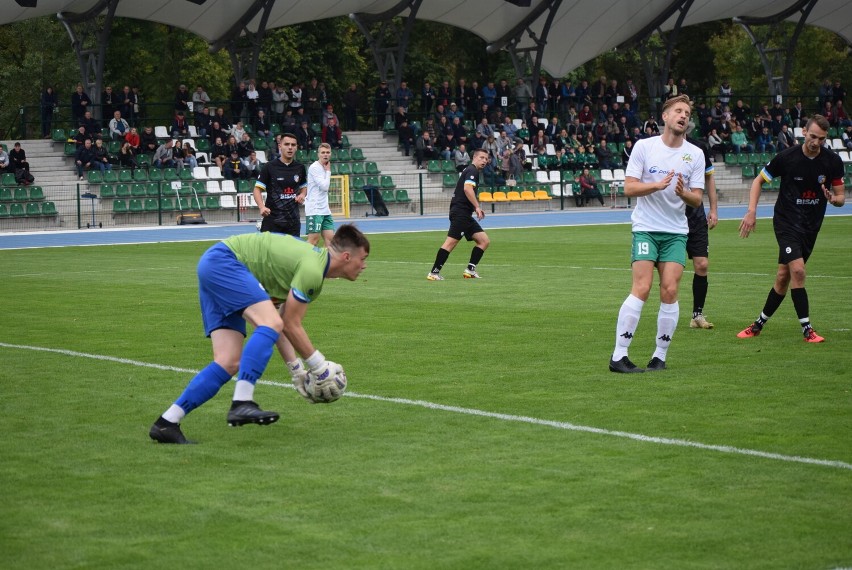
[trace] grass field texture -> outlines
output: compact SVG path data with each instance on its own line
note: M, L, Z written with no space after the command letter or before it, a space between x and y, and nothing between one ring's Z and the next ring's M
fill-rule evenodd
M622 376L607 372L619 307L629 291L629 225L488 231L493 243L480 266L481 281L460 278L471 247L464 243L452 254L442 283L424 280L444 232L374 235L368 268L358 282L330 281L307 316L306 328L320 350L347 369L350 394L331 406L308 405L292 390L280 357L274 356L255 398L283 416L274 426L229 428L225 421L233 385L184 420L183 430L198 446L157 446L146 431L212 355L201 331L194 264L211 242L10 251L0 251L0 431L0 489L0 568L344 568L348 569L721 568L836 568L852 566L852 255L852 218L827 218L807 271L812 323L827 343L804 344L792 304L788 298L757 339L741 340L734 335L756 317L773 282L777 249L768 219L746 240L739 239L734 220L711 231L710 292L706 310L714 330L689 330L691 264L681 285L680 319L664 373ZM631 358L641 366L651 357L659 301L654 287L631 348Z

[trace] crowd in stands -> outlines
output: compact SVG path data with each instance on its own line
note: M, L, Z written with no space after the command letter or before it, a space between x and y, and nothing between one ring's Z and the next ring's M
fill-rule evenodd
M460 78L453 86L448 79L435 86L426 81L416 94L403 80L393 94L385 81L374 90L372 115L376 128L398 133L400 148L422 168L431 159L452 160L460 170L469 162L472 151L484 147L492 158L486 170L509 180L534 164L538 168L572 170L624 167L637 140L659 134L660 126L653 113L640 117L640 93L629 77L624 83L602 76L592 82L541 78L534 89L520 78L511 87L507 80L468 83ZM133 169L142 166L139 155L151 155L150 166L183 168L197 166L196 145L180 143L194 137L208 141L210 161L235 178L255 175L258 145L269 150L268 159L276 158L275 134L294 132L300 149L313 150L321 141L341 149L344 130L358 129L359 112L365 111L358 87L353 83L343 95L343 121L338 117L323 82L313 78L306 85L298 81L288 88L275 82L250 80L237 83L227 105L214 105L202 85L191 91L183 84L177 88L167 141L155 135L150 126L139 125L141 98L138 89L125 86L119 94L106 86L99 105L106 126L93 117L93 103L80 84L71 96L72 117L79 130L73 137L78 146L78 174L87 169L109 170L115 164ZM698 98L694 112L692 137L704 140L715 153L774 152L795 144L794 129L803 126L807 116L800 100L788 108L777 102L752 110L724 79L715 99ZM839 132L852 124L844 108L845 90L839 81L825 81L819 92L819 106L811 112L821 112ZM50 111L57 106L57 95L48 87L42 94L43 136L50 137ZM691 95L686 79L668 80L663 96ZM113 154L104 149L102 126L121 147Z

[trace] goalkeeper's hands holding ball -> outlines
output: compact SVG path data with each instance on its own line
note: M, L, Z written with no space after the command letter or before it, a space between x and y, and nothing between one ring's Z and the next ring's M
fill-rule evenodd
M303 386L308 399L314 403L332 403L341 397L347 388L347 381L345 373L341 365L325 359L324 355L317 350L305 360L307 371Z

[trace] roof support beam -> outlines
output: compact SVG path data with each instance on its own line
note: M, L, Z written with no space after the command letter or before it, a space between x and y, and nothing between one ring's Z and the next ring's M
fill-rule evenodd
M539 4L520 22L500 38L489 44L486 48L487 53L494 54L505 48L509 53L515 70L516 77L524 79L533 89L537 85L541 72L541 65L548 36L555 16L563 0L544 0ZM531 27L541 16L547 14L539 35ZM519 47L525 32L534 43L531 47Z
M57 18L65 27L68 33L79 64L82 85L95 105L93 116L102 120L100 103L103 84L103 75L106 52L114 16L119 0L102 0L87 11L79 14L61 12L57 13ZM99 23L98 18L106 9L106 14L103 20Z
M234 74L235 84L239 83L243 79L256 77L259 54L266 31L269 17L276 0L256 0L226 33L210 44L209 52L214 53L224 48L228 49ZM262 10L262 15L256 33L249 30L248 25Z
M818 0L799 0L788 8L772 16L757 18L741 17L732 19L734 22L740 24L748 35L758 52L766 74L769 92L776 101L783 102L783 97L787 95L797 41L811 11ZM792 33L784 23L788 19L797 13L800 15Z
M402 0L392 8L379 14L353 13L349 16L364 36L373 54L380 80L387 81L392 95L403 80L405 57L409 45L411 31L416 19L417 13L423 0ZM403 19L401 27L395 19L403 14L407 9L409 14ZM378 24L378 28L371 29L372 24Z

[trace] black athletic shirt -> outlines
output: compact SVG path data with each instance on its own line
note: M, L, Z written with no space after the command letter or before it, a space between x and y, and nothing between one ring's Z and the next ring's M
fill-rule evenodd
M473 165L469 165L463 170L458 179L450 206L450 215L461 215L470 216L474 211L474 207L468 198L464 191L465 184L473 183L475 193L479 180L479 170Z
M780 189L774 210L774 222L776 230L786 230L808 233L817 233L820 229L826 211L827 201L822 189L823 184L829 190L834 186L843 184L844 167L841 159L833 150L823 147L815 158L808 158L804 153L800 144L779 152L762 170L761 175L768 183L777 177L781 177Z
M709 147L704 141L688 137L687 141L701 149L704 153L705 165L705 177L713 173L714 169ZM706 214L702 202L696 209L686 204L686 209L685 214L691 225L697 222L706 224Z
M277 225L300 224L300 212L299 205L295 200L302 188L307 187L307 177L304 165L296 161L286 164L279 159L277 159L265 164L255 185L267 193L265 204L271 211L270 216Z

